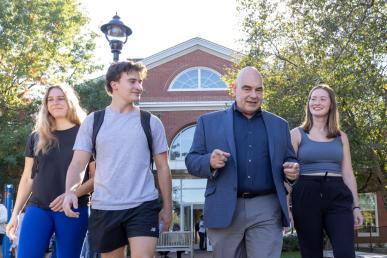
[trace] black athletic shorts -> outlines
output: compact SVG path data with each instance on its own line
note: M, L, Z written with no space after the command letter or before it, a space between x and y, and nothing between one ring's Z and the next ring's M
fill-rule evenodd
M128 244L128 238L142 236L146 236L158 238L159 234L159 222L158 215L160 211L160 206L159 201L157 198L156 200L145 202L139 206L134 208L123 210L103 210L91 209L91 212L89 220L89 229L91 244L91 249L96 252L101 253L110 252Z

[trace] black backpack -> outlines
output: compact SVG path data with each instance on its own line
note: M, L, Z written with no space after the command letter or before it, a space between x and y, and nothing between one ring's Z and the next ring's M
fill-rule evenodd
M143 110L140 110L141 123L142 127L147 139L148 146L150 153L150 163L152 171L153 171L153 142L150 124L151 113L148 112ZM99 131L104 120L105 110L106 109L102 109L95 112L94 115L93 130L92 135L92 151L94 158L95 160L96 158L96 147L95 149L96 142L96 138Z

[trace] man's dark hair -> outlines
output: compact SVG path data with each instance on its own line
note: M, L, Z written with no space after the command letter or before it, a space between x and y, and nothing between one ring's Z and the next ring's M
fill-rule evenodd
M144 64L140 62L128 61L123 61L121 62L117 62L112 64L108 69L106 76L106 83L105 88L109 95L111 95L112 91L111 82L114 81L116 82L120 80L122 73L138 72L140 74L140 78L143 80L145 79L147 74L147 70Z

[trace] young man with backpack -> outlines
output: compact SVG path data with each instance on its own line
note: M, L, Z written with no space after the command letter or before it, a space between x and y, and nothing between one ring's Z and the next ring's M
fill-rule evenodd
M91 213L89 221L89 228L92 250L102 254L102 258L119 257L125 257L125 246L129 243L132 257L153 257L159 231L159 224L162 232L169 228L172 218L171 176L168 164L167 154L168 148L164 128L160 120L155 116L140 110L135 104L139 100L143 90L142 83L146 75L146 69L143 64L130 61L113 63L109 68L106 77L106 88L108 93L112 98L111 104L102 111L98 111L89 115L80 127L74 147L74 155L68 170L66 184L66 192L63 208L67 216L76 218L79 214L73 211L72 207L77 208L77 200L73 191L80 185L82 172L85 168L92 154L96 157L96 171ZM157 167L158 183L163 201L161 211L152 171L153 159Z

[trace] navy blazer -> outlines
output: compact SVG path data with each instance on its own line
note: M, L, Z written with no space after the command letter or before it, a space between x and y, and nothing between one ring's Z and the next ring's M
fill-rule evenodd
M237 201L237 169L236 150L234 138L233 121L233 109L231 108L221 111L214 112L203 115L198 118L197 124L191 149L186 157L185 162L189 173L195 176L208 179L205 194L204 217L205 223L208 228L223 228L227 227L231 224ZM289 129L287 121L269 112L262 111L262 115L267 131L269 149L273 178L278 198L282 212L282 221L284 226L289 226L289 217L286 198L286 191L284 185L285 178L282 165L286 161L296 161L296 157L291 142ZM224 167L220 169L213 175L210 169L210 155L215 148L232 154Z

